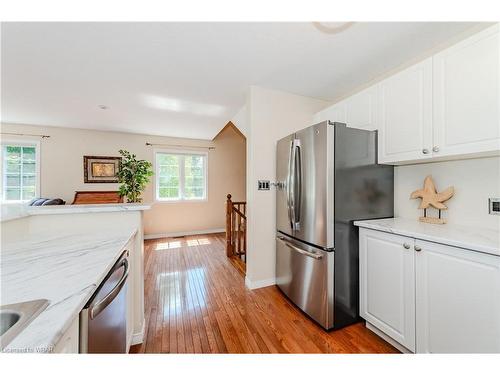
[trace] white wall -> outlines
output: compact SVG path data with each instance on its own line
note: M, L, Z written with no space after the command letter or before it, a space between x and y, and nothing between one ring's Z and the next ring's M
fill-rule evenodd
M257 87L251 87L247 99L246 109L247 133L247 211L248 215L247 228L248 247L247 254L247 285L251 287L259 287L274 284L275 268L275 190L263 191L257 191L257 180L264 179L275 181L275 157L277 140L287 135L312 124L312 116L327 105L325 101Z
M500 197L500 157L492 157L484 158L412 165L395 167L395 179L394 183L395 191L395 216L418 220L422 213L418 208L420 199L409 200L411 192L422 187L424 178L428 175L432 175L436 187L439 191L453 185L455 189L455 195L445 203L448 207L448 211L443 211L443 217L447 218L448 223L500 230L500 215L488 215L488 197ZM428 214L435 215L438 213L429 211Z
M75 191L110 190L117 191L120 184L104 183L83 183L83 155L112 156L119 156L118 150L126 149L136 154L138 158L153 161L154 154L153 147L145 146L146 142L182 145L188 149L193 146L214 146L215 150L209 151L208 162L208 200L199 202L155 203L151 210L146 211L144 221L146 235L151 236L167 234L199 231L214 231L223 230L225 226L225 210L226 194L231 193L235 200L245 200L245 148L246 140L232 128L227 128L212 141L152 136L137 134L67 128L37 126L13 124L1 124L2 131L7 132L30 134L47 134L51 137L41 141L41 197L59 197L67 201L67 205L72 203ZM153 179L142 195L145 202L154 203Z
M246 103L237 113L231 120L231 121L247 138L248 134L248 123L247 108Z

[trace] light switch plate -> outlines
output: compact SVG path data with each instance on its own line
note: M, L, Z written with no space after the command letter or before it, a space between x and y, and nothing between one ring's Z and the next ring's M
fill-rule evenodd
M489 214L494 215L500 215L500 198L489 198Z
M270 190L270 180L258 180L258 190Z

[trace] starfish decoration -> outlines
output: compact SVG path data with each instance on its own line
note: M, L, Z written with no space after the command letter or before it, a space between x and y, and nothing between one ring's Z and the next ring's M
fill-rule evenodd
M438 194L431 176L430 175L425 178L424 183L424 188L414 191L409 198L413 199L420 198L422 199L419 209L426 209L431 206L437 209L444 210L448 207L442 203L446 201L452 197L454 193L454 187L449 187Z

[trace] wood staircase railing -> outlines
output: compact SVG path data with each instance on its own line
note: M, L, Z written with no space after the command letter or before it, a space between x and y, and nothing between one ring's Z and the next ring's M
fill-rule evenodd
M228 194L226 204L226 253L228 257L236 256L245 262L246 260L246 202L233 202L231 199L231 194Z

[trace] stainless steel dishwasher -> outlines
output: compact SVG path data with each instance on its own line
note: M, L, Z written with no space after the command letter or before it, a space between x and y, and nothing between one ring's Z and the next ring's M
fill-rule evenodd
M127 289L127 280L129 271L128 254L128 250L125 250L109 272L80 314L80 338L79 353L126 353L126 327L127 303L126 299Z

